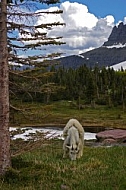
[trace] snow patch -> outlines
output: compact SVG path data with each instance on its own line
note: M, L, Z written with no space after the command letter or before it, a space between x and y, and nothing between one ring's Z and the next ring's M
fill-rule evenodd
M126 47L126 43L124 44L118 43L120 44L116 44L109 46L102 46L107 48L109 49L114 48L122 48Z
M19 129L19 128L10 127L10 135L11 133L11 132L20 130L20 134L16 134L10 138L13 140L20 139L26 140L33 139L32 135L38 132L45 134L45 138L51 139L52 138L58 138L63 140L64 139L63 136L63 129L58 129L42 128L34 128L30 127L24 128ZM96 133L85 132L84 139L87 140L96 139Z
M78 57L85 58L84 56L79 54Z
M123 67L123 70L126 70L126 61L122 62L121 62L117 64L110 66L110 68L112 68L117 71L122 69Z

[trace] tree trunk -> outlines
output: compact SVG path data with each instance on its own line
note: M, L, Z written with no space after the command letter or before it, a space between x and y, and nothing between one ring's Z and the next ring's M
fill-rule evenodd
M7 170L10 166L10 144L9 125L9 88L8 90L9 83L8 74L9 76L8 65L8 59L7 40L7 5L6 0L1 0L0 7L0 175L4 175Z

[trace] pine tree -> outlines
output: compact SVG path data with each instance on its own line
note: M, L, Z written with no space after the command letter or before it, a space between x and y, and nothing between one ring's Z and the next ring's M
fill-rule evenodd
M3 175L5 171L9 166L10 168L10 145L9 130L8 126L9 122L9 97L8 82L9 84L8 77L8 60L7 41L7 4L6 0L1 0L0 7L0 175Z
M61 37L48 37L47 32L49 30L53 27L61 25L64 25L64 23L57 22L44 24L42 23L36 24L36 19L40 19L38 18L43 15L44 16L47 14L52 14L50 15L59 14L63 12L61 10L51 11L53 12L45 11L41 11L31 12L32 11L29 7L27 0L26 3L16 5L16 8L11 5L9 6L9 10L12 10L9 13L10 22L8 22L8 32L10 29L9 45L10 51L9 62L13 64L12 65L10 72L10 79L16 77L14 76L18 76L18 81L20 76L20 80L25 80L22 78L25 78L28 82L18 84L18 90L17 87L17 83L10 81L11 82L10 89L11 94L14 95L20 94L20 92L29 95L30 100L33 94L40 94L48 92L49 88L48 78L52 74L53 76L53 72L47 74L45 68L51 64L56 63L56 60L54 63L53 58L60 55L60 53L56 52L49 54L44 54L43 47L43 46L52 45L60 45L64 43L60 41ZM26 56L27 54L24 55L27 57L21 57L18 52L23 52L27 51L27 50L31 52L33 50L32 56ZM27 71L22 71L15 66L14 63L17 64L26 65ZM17 35L17 38L13 38L11 34L15 35L15 31L17 31L18 30L20 34L20 36ZM25 6L30 11L26 13L26 8L24 9ZM53 3L53 1L49 1L46 3ZM16 10L20 8L21 12L20 12ZM16 94L12 91L15 90ZM42 53L38 54L38 51ZM32 4L29 5L32 7ZM51 85L50 88L52 88ZM44 2L46 1L41 1ZM15 18L16 15L16 20Z
M36 67L39 62L39 67L43 66L44 62L39 60L53 57L59 55L57 52L52 55L46 55L43 59L43 55L22 57L17 54L22 50L24 51L31 50L42 50L42 46L50 44L59 45L63 43L59 41L62 37L57 37L53 38L47 37L47 33L43 32L41 33L39 29L43 29L45 28L50 30L52 26L62 25L62 23L57 22L53 23L34 25L34 18L38 16L43 13L35 13L31 12L28 5L29 1L18 0L12 1L14 0L1 0L0 5L0 175L3 175L11 165L10 152L10 148L9 125L9 68L9 64L14 63L30 65ZM14 76L26 77L28 81L29 77L25 75L25 72L20 73L18 69L17 73L14 69L13 64L10 68L10 74ZM59 2L58 0L36 0L36 2L51 4ZM55 11L51 13L47 12L48 13L44 12L44 14L58 14L63 12L59 10L60 11ZM29 10L28 12L21 7L23 6ZM31 75L30 78L34 78ZM7 30L8 32L8 38L7 35Z

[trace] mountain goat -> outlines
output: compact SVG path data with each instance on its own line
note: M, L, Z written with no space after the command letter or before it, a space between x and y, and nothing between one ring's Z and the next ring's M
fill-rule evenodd
M69 153L69 156L71 160L76 160L76 158L80 158L83 154L84 137L84 130L82 126L79 122L78 120L74 119L70 119L66 125L63 131L63 135L64 139L63 148L64 151L63 158L66 158Z

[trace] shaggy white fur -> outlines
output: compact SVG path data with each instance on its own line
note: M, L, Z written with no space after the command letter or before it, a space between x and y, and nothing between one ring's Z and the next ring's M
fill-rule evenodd
M84 130L82 126L79 122L78 120L74 119L70 119L66 125L63 131L63 135L64 139L63 148L64 151L63 158L67 157L68 153L70 158L72 160L76 160L76 158L80 158L83 154L84 137Z

